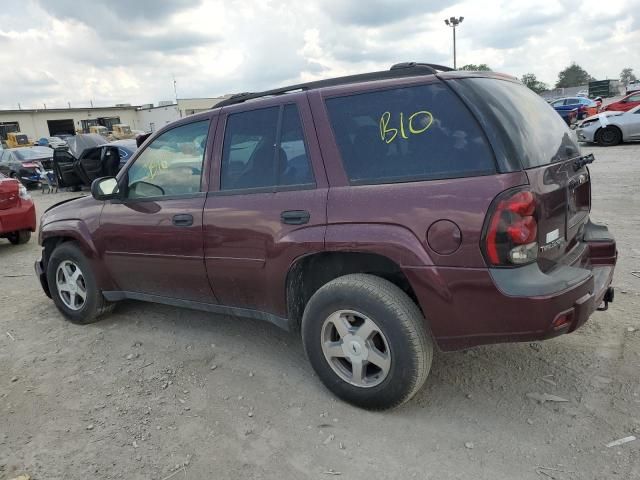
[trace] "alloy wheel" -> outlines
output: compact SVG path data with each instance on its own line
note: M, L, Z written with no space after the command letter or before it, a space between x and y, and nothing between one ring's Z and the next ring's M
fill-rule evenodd
M85 279L82 272L77 264L69 260L64 260L58 266L56 272L56 284L59 297L67 308L76 311L82 309L85 304L87 295L87 289Z
M376 386L383 382L389 374L391 363L391 352L386 337L376 323L364 314L351 310L339 310L330 315L324 322L321 333L322 349L325 358L335 373L344 381L358 387L368 388Z

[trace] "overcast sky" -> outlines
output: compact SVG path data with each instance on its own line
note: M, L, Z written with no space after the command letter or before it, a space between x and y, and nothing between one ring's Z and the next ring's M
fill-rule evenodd
M458 65L487 62L493 69L518 76L531 71L548 84L556 82L558 72L574 60L596 78L617 78L622 68L630 66L640 75L640 0L499 1L407 0L219 0L25 0L3 3L0 13L0 108L41 108L44 102L49 107L77 106L100 105L153 103L174 98L173 79L175 75L179 98L208 96L270 88L289 83L387 68L394 63L410 60L452 65L452 33L442 20L453 15L466 17L458 30Z

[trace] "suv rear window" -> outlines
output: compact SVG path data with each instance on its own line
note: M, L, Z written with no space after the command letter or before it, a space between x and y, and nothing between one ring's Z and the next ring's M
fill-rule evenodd
M505 144L506 164L519 163L525 170L576 157L580 150L573 133L559 114L544 99L522 84L518 82L493 78L467 78L451 82L486 126L493 144Z
M358 184L401 182L462 177L491 174L495 172L494 156L480 127L463 103L443 84L420 85L326 99L326 103L334 133L342 158L345 170L351 183Z

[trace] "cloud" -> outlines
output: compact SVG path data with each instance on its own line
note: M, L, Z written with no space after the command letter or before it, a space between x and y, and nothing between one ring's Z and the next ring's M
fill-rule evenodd
M337 23L342 25L375 26L380 26L389 24L412 17L416 22L421 15L439 11L454 3L454 0L443 0L424 2L417 2L413 0L367 0L366 3L356 1L334 0L321 0L318 5Z
M615 78L625 66L640 68L640 54L634 46L640 43L640 0L550 0L543 5L502 0L416 2L412 0L304 0L97 0L81 2L74 0L32 0L24 2L10 2L0 10L0 85L0 107L55 106L99 104L150 103L172 98L174 76L180 97L213 96L243 91L257 91L299 82L385 69L398 62L413 61L453 65L451 31L442 19L463 14L464 21L457 30L458 65L486 63L496 70L517 76L533 71L543 82L554 83L560 70L575 61L597 78Z

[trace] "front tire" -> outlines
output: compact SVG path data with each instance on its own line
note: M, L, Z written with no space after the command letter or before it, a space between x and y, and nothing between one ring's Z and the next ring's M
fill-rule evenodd
M114 304L107 302L98 288L97 283L89 262L75 242L65 242L56 247L48 261L47 268L47 279L52 298L57 308L69 321L79 324L87 324L95 322L100 316L113 310Z
M409 400L423 385L429 372L433 355L433 342L426 328L423 316L416 304L397 286L382 278L366 274L351 274L336 279L321 287L311 298L304 311L301 330L305 350L312 366L326 387L340 398L354 405L371 410L382 410L395 407Z
M10 242L14 245L18 245L27 243L31 237L31 231L27 230L22 230L10 233L7 237Z
M598 131L597 139L598 143L603 146L614 146L619 144L622 140L622 135L621 131L617 127L609 126Z

